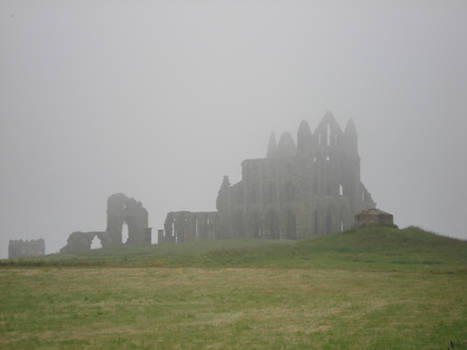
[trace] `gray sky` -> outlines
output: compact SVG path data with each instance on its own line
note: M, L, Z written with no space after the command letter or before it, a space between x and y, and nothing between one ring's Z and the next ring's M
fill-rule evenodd
M239 181L241 160L265 156L269 132L291 131L295 136L300 120L306 119L314 129L326 111L331 110L342 127L350 116L357 124L362 170L362 179L381 209L392 212L399 226L417 225L447 235L467 239L467 2L463 1L118 1L42 1L1 0L0 11L0 257L7 257L8 239L46 238L47 253L60 249L71 231L105 230L107 196L119 191L144 202L154 232L161 227L166 213L172 210L213 210L222 175L230 175L231 181Z

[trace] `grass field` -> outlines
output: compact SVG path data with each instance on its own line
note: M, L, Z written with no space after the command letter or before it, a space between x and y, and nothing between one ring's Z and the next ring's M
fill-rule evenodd
M294 242L254 240L191 242L176 245L166 244L149 248L126 248L110 251L101 250L79 255L52 255L40 259L6 260L0 262L0 349L326 349L467 349L467 243L427 233L416 228L404 229L374 228L337 234L314 240Z

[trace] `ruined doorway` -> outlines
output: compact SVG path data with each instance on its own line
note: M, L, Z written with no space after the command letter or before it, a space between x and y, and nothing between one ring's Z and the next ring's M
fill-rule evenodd
M97 235L92 239L90 247L91 250L101 249L102 247L102 243L98 236Z
M128 242L129 236L129 231L127 223L124 222L122 226L122 243L125 244Z

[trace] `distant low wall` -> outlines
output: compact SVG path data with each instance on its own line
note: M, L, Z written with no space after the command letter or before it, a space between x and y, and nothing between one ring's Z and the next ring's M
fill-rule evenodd
M8 250L8 257L13 258L32 257L41 256L45 255L45 243L44 239L40 239L36 240L10 240Z

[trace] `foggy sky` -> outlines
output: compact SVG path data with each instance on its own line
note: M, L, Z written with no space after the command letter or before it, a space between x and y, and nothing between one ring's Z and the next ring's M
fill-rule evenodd
M47 253L59 251L72 231L105 230L107 196L118 191L144 202L154 234L161 226L168 210L214 210L216 197L223 175L229 175L232 183L240 180L240 164L243 159L264 157L270 132L290 131L295 137L300 120L306 119L314 130L326 111L331 110L342 128L351 116L358 129L362 179L380 208L394 214L398 226L416 225L447 235L467 239L467 2L463 1L192 1L41 1L1 0L0 11L0 257L7 257L8 239L45 238Z

